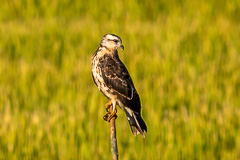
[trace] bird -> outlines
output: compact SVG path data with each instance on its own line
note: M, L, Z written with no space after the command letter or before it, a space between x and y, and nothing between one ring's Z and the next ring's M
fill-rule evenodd
M124 51L124 46L122 45L122 41L120 37L114 34L105 34L102 38L99 46L92 56L92 74L93 80L100 91L108 98L109 102L105 105L107 113L104 117L105 121L110 121L116 114L117 110L116 107L117 105L125 112L132 132L134 136L140 134L144 139L147 132L147 127L144 121L141 116L141 102L137 91L135 87L131 77L126 67L120 59L118 53L118 48L122 48ZM109 109L112 105L112 112L109 111Z

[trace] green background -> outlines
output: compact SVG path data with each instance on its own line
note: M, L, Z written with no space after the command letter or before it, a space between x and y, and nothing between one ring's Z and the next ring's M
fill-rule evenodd
M120 57L128 69L141 98L142 104L142 116L148 127L148 133L144 139L140 136L133 137L125 115L122 110L118 109L117 130L117 136L120 159L224 159L240 159L240 5L240 1L206 0L193 1L189 0L184 1L164 0L153 1L103 0L74 1L68 0L59 1L35 0L10 0L0 2L0 159L111 159L109 123L105 122L102 117L105 113L104 105L107 101L94 84L91 75L91 58L104 34L113 33L121 37L125 48L125 52L119 51Z

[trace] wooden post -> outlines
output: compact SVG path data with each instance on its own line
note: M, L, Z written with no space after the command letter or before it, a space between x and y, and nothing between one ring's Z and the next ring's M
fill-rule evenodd
M118 154L117 140L116 135L116 128L115 124L116 116L114 116L110 121L110 133L111 141L111 145L112 159L114 160L118 160L119 155ZM112 112L112 105L110 108L110 112Z

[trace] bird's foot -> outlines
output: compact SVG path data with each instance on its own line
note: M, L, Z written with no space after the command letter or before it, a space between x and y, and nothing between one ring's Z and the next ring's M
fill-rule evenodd
M117 109L114 110L116 111L109 112L109 110L103 118L104 120L110 122L110 121L113 117L117 118L116 112L117 114Z
M112 100L111 100L106 104L105 105L106 112L109 112L109 109L112 105Z

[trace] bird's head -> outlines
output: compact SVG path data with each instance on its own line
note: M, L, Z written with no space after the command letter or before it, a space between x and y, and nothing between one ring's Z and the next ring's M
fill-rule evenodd
M116 35L112 34L107 34L103 36L101 42L100 41L100 46L105 47L109 50L115 50L120 47L124 50L124 45L123 47L121 38Z

